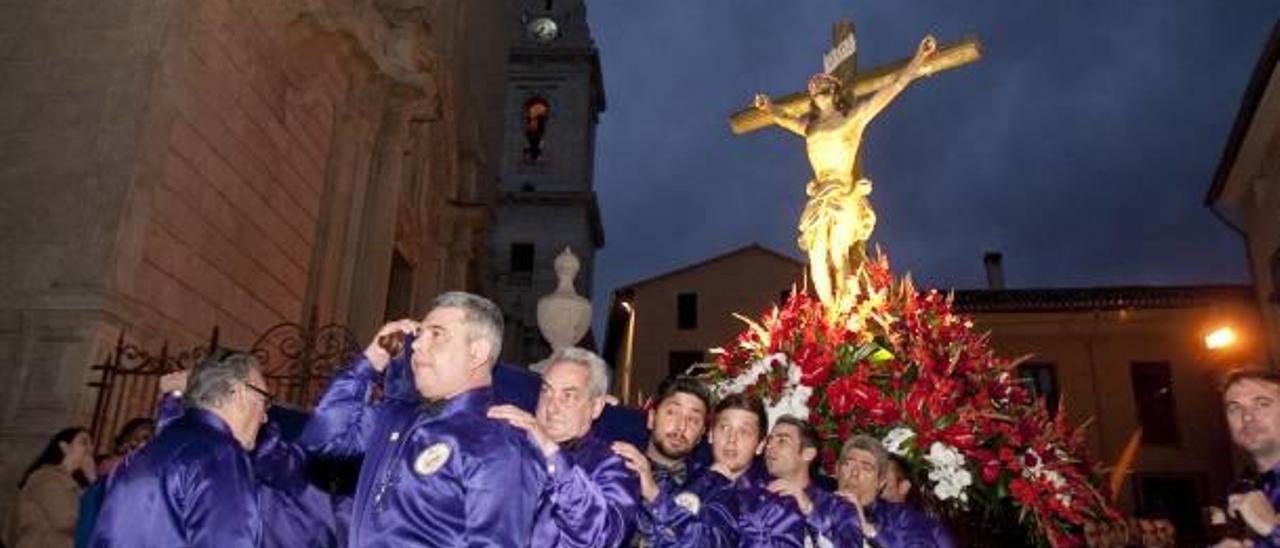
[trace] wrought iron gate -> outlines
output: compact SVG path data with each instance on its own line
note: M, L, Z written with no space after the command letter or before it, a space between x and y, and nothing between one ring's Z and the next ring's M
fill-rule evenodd
M258 358L268 386L279 404L299 409L309 409L322 392L332 374L360 351L354 335L344 325L332 324L321 327L282 323L268 329L255 341L248 351ZM219 346L219 332L215 326L208 343L173 352L166 341L157 354L148 353L141 346L125 342L123 333L118 339L115 347L105 360L91 368L101 373L99 379L89 384L98 390L91 426L100 453L109 450L110 441L120 427L133 418L153 416L158 397L158 383L163 374L191 368L212 349Z

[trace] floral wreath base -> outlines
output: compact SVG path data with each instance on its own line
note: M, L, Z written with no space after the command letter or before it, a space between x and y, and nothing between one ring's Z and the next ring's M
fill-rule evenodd
M787 301L756 320L737 315L748 326L729 347L713 349L714 363L697 366L696 373L708 379L718 395L748 391L764 398L771 420L786 413L809 421L820 433L822 466L830 473L841 441L858 432L881 438L888 450L904 459L928 509L943 516L966 545L1036 544L1057 547L1082 546L1085 526L1118 518L1097 489L1098 476L1082 445L1082 430L1068 428L1062 411L1051 417L1042 400L1035 399L1016 375L1017 361L994 356L985 334L976 332L970 319L953 312L951 297L934 290L918 292L908 278L895 280L884 253L864 261L846 282L848 293L835 312L807 293L794 291Z

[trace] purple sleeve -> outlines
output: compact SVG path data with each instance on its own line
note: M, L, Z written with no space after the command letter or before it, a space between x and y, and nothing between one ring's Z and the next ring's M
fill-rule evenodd
M739 517L738 524L741 545L762 548L803 548L807 534L806 520L792 504L787 504L776 497L770 496L766 504L749 513L743 511Z
M184 412L182 399L172 393L164 393L157 404L156 413L156 434L160 432L174 420L182 416Z
M260 431L256 446L251 454L253 469L257 480L273 488L292 495L300 494L308 485L306 474L306 457L301 447L283 439L278 424L269 421Z
M179 513L187 536L186 547L257 547L260 543L261 534L259 509L248 458L243 452L236 454L230 446L226 454L216 458L201 459L184 473L181 478L169 483L170 488L180 486L180 492L171 494L174 509Z
M728 480L716 473L707 473L714 478L703 478L714 483L711 488L675 493L662 492L648 509L650 521L646 524L648 529L645 533L654 548L670 547L691 548L729 548L738 546L738 533L736 527L736 506L732 502L732 491L727 486ZM685 497L698 491L711 494L704 500L698 500L696 513L676 502L677 498Z
M545 479L540 470L540 458L532 454L531 447L521 445L515 438L510 438L475 458L466 468L463 484L466 490L465 501L465 527L468 548L504 548L530 546L538 495Z
M878 533L876 539L878 545L887 548L954 548L955 544L941 523L908 505L899 503L881 503L879 510L873 519Z
M564 451L558 451L548 461L548 488L552 502L550 517L560 534L559 542L561 546L610 548L620 546L626 538L637 511L639 486L638 478L625 467L621 458L614 456L607 459L589 476L582 468L571 463Z
M379 374L362 354L354 363L336 373L327 390L315 408L299 439L299 445L310 453L337 458L363 457L375 425L376 408L370 401L372 390Z
M816 536L822 537L835 546L863 546L863 538L860 525L855 509L846 501L837 496L831 496L816 504L814 509L806 520L810 530Z

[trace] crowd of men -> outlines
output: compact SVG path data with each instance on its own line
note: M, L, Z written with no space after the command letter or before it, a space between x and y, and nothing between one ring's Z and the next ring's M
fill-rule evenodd
M244 353L218 351L201 362L163 404L156 437L111 473L90 546L493 546L497 547L950 546L950 539L938 523L903 503L880 499L891 466L884 448L872 437L856 437L845 443L835 490L820 488L813 475L818 441L812 426L796 417L769 417L759 398L732 394L715 402L708 387L693 378L673 377L662 384L646 417L648 440L639 444L600 431L599 420L608 407L609 367L598 355L579 348L562 349L547 360L535 406L522 407L496 390L493 380L503 334L502 315L491 301L456 291L438 296L422 321L401 320L384 326L359 358L335 375L298 439L287 442L266 416L272 399L256 360ZM344 495L324 483L345 465L356 471L353 491ZM394 334L405 338L401 357L384 342Z
M637 444L597 428L608 409L609 366L597 355L577 347L560 350L547 360L536 405L521 405L493 384L503 333L502 315L493 303L476 295L454 292L438 296L426 318L387 323L356 361L336 374L298 438L287 442L267 414L272 400L258 364L250 354L218 351L199 363L167 402L155 438L112 471L89 545L97 547L182 546L310 546L675 547L954 546L942 524L905 500L912 484L876 438L858 434L844 441L838 456L834 486L824 486L815 473L819 441L811 424L793 416L769 417L760 399L740 393L715 400L707 386L690 377L671 377L662 383L645 417L648 440ZM1228 379L1223 398L1233 437L1266 474L1258 487L1233 495L1227 512L1249 524L1248 538L1226 539L1219 546L1280 546L1280 521L1274 508L1280 496L1280 375L1252 372ZM404 336L403 353L384 342L393 336Z

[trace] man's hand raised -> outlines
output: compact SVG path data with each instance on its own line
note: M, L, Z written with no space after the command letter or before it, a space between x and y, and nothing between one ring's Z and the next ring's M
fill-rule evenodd
M389 322L381 328L363 353L377 372L384 372L392 356L380 343L383 338L389 336L403 336L415 333L418 329L418 322L406 319Z
M513 426L527 432L530 438L539 448L545 457L549 457L559 450L559 446L545 431L538 423L534 416L513 405L498 405L490 408L487 414L489 418L506 421Z
M611 445L612 451L623 459L626 467L637 474L640 481L641 495L648 503L652 503L656 500L659 493L659 489L654 478L650 461L642 452L633 445L625 442L615 442Z

